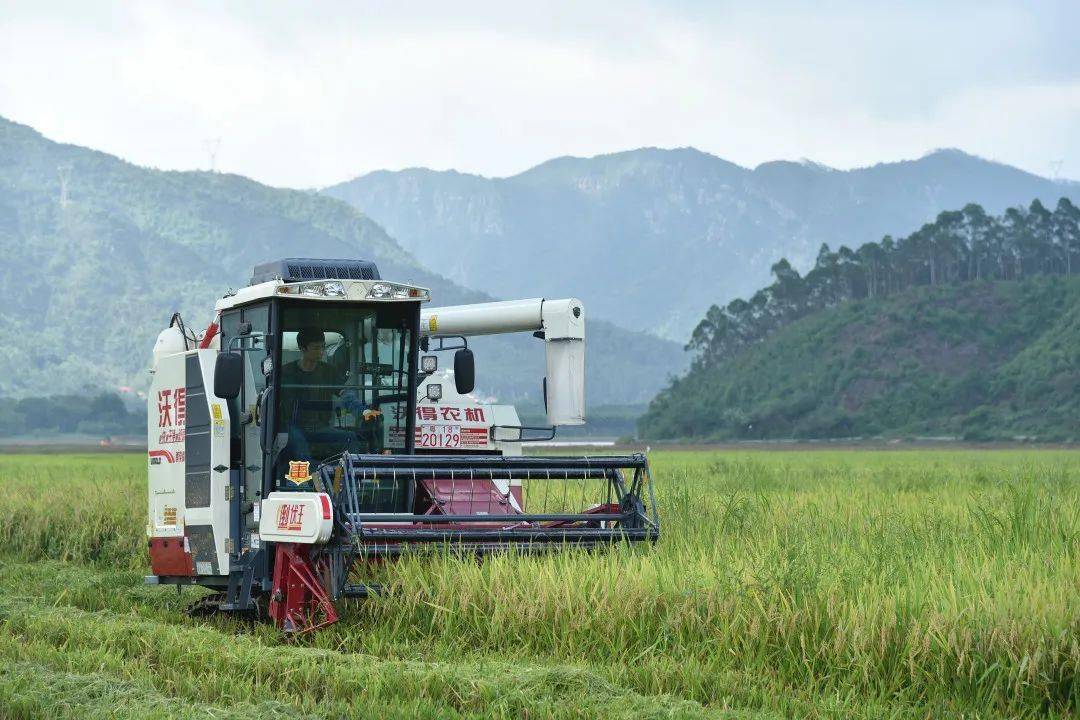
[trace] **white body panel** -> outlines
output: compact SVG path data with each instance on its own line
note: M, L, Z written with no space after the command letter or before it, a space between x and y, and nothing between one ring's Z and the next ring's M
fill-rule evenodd
M261 516L259 524L259 532L261 541L298 543L305 544L326 543L330 538L333 526L333 513L329 495L324 493L304 492L272 492L261 504Z
M553 425L579 425L584 423L584 343L585 321L583 305L577 298L550 300L540 298L426 309L421 312L421 334L433 337L444 336L470 336L522 332L544 332L547 367L546 398L548 422Z
M185 466L184 459L186 422L177 416L177 389L186 389L185 372L185 355L180 353L156 358L154 375L149 394L148 421L148 447L149 517L148 536L153 537L183 537L186 520L185 485Z
M580 425L585 423L584 410L584 340L564 339L555 339L546 341L546 401L548 422L553 425Z
M442 450L499 451L505 455L522 455L520 434L508 431L492 431L495 426L519 427L520 423L514 406L486 403L471 394L461 395L456 392L452 370L441 370L422 380L418 387L415 447L419 450ZM426 386L429 382L442 384L443 396L438 402L428 401ZM433 433L427 428L435 428Z
M526 299L424 309L421 314L421 333L432 336L445 335L459 335L468 336L534 331L542 329L542 309L544 300L540 298Z
M485 403L474 396L457 394L451 369L435 372L419 384L418 392L415 447L419 450L465 450L475 452L498 452L505 456L522 456L521 432L501 428L520 428L520 421L514 406ZM522 511L511 491L513 487L521 488L522 480L493 480L498 490L507 497L518 511ZM443 396L437 403L427 399L426 386L428 382L442 383ZM443 431L437 433L433 444L423 444L432 441L424 426L439 428ZM454 435L462 436L454 443Z
M152 538L186 538L194 543L185 543L186 551L193 555L197 575L228 574L229 556L225 543L228 533L229 506L226 494L229 474L213 471L214 466L229 465L229 417L226 402L212 394L216 350L193 350L158 357L148 399L148 536ZM189 370L199 374L190 378ZM189 460L192 451L198 455Z

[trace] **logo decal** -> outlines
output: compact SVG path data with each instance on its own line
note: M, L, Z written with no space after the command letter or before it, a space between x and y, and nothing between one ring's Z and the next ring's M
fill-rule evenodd
M304 504L283 504L278 508L277 521L277 529L287 531L301 531L304 508Z
M159 390L157 394L157 404L159 420L158 428L176 426L184 427L186 423L186 387L181 387Z
M150 450L148 454L151 464L160 464L163 458L168 463L173 463L176 459L171 451L164 450Z
M289 471L286 479L297 485L302 484L311 480L309 472L309 461L289 461Z
M184 443L186 428L186 387L181 387L157 390L157 402L159 437L157 441L159 445ZM176 461L181 461L178 450ZM174 462L170 458L167 462Z

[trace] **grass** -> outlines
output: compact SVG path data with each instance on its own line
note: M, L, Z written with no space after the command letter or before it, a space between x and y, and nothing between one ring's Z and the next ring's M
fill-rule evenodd
M367 578L390 586L388 595L349 606L339 625L289 644L270 627L188 618L182 611L201 591L145 587L145 470L142 456L0 456L0 717L296 717L384 716L389 717L1070 717L1080 714L1080 453L1072 451L994 451L669 452L652 454L664 538L654 547L536 557L502 556L480 563L444 556L414 558L370 571Z

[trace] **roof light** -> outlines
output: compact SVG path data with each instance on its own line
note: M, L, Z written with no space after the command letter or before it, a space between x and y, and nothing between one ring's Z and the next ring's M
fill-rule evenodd
M278 293L300 295L311 297L338 297L343 298L347 297L347 292L343 283L338 281L316 281L283 285L278 288Z
M425 301L430 299L429 291L423 288L418 288L394 283L384 282L376 282L371 287L367 295L368 299L417 299Z
M382 298L389 297L393 291L391 284L379 282L371 286L368 295L369 298Z
M346 297L347 295L344 285L340 282L336 281L327 281L323 282L303 283L299 286L301 294L311 296L338 297Z
M277 293L288 295L318 298L336 298L347 299L349 295L349 287L363 291L366 284L361 284L350 281L328 280L318 280L295 283L287 283L277 287ZM428 289L384 281L378 281L371 284L366 294L366 299L383 300L413 300L427 301L431 298Z

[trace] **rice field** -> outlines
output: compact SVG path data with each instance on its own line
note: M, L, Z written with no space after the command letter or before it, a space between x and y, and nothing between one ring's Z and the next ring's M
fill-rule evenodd
M664 535L657 546L539 557L499 556L481 563L443 555L416 557L371 571L366 579L388 585L388 594L347 606L342 622L318 634L287 643L272 628L218 618L191 618L183 610L203 592L145 586L145 461L142 455L0 455L0 718L195 717L233 718L448 717L988 718L1076 717L1080 707L1080 452L1065 450L921 450L917 451L672 451L651 454Z

